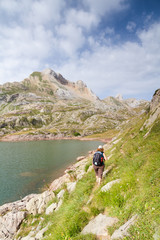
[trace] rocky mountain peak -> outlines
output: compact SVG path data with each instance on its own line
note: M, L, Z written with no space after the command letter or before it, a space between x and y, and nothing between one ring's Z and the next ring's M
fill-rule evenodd
M117 94L115 98L120 101L123 101L123 98L121 94Z
M87 86L82 80L78 80L77 82L72 82L66 79L59 73L57 73L53 70L49 68L47 69L46 69L41 72L33 72L28 79L23 82L28 85L29 84L31 90L31 88L47 95L49 92L49 95L55 96L62 99L74 99L79 98L86 99L90 101L94 101L99 99Z
M68 81L59 73L57 73L53 70L49 68L46 69L41 72L43 76L44 75L48 75L55 78L55 79L63 85L67 85L69 81Z
M76 83L76 86L81 89L88 87L87 86L82 80L78 80Z
M50 75L54 77L57 77L57 73L56 72L49 68L46 69L41 72L43 75Z

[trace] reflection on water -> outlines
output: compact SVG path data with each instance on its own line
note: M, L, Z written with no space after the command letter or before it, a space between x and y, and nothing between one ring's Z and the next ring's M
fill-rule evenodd
M20 175L22 177L30 177L38 175L44 172L44 169L35 169L35 170L28 172L30 171L26 172L21 172Z
M24 173L20 173L20 176L24 177L28 177L35 176L37 174L33 172L22 172Z
M56 140L54 141L50 141L16 142L0 142L0 181L1 185L0 192L0 206L4 203L17 200L23 197L28 194L33 193L37 193L41 190L44 185L46 185L63 174L63 172L69 165L73 163L78 156L82 155L86 155L88 151L95 149L102 142L92 141L64 140Z

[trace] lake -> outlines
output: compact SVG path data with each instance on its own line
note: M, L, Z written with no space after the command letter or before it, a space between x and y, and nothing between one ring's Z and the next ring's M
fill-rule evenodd
M75 162L77 157L82 155L86 155L90 150L96 149L98 145L103 143L96 141L90 141L68 140L51 140L49 141L41 141L19 142L0 142L0 205L17 200L18 200L31 193L37 193L41 192L43 187L48 184L55 179L62 175L65 169L70 165Z

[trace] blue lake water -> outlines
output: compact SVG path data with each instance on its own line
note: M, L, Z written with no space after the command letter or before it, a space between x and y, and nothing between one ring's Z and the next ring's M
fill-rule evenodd
M64 170L71 164L75 162L77 157L82 155L86 155L90 149L91 150L96 149L98 145L103 143L96 141L90 141L68 140L54 140L52 141L42 141L20 142L0 142L0 205L9 202L13 201L18 200L31 193L36 193L41 192L44 186L63 174Z

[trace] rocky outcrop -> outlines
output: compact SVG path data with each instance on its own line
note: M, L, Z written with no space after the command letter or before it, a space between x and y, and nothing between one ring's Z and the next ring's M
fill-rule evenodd
M120 179L115 179L117 180L114 180L108 183L101 188L101 192L105 192L109 190L114 184L119 183L120 183Z
M128 232L129 228L133 225L134 225L134 224L137 219L138 215L135 215L130 219L123 225L117 230L115 231L111 237L111 240L116 239L122 239L126 236L130 236L130 234Z
M46 191L41 194L32 194L27 196L21 200L12 203L8 203L1 206L0 209L0 239L5 240L5 239L9 240L13 240L13 238L16 233L19 229L21 224L25 218L28 214L34 214L32 215L43 213L46 208L48 202L55 196L53 192L51 191Z
M0 217L0 239L4 240L7 239L13 239L14 234L17 232L22 222L26 216L26 212L24 211L19 211L17 212L10 212L6 213L3 217Z
M58 205L57 203L53 203L46 209L46 213L45 211L46 215L47 215L51 214L53 211L57 209Z
M160 89L156 90L152 98L150 106L150 111L153 112L160 104Z
M23 240L38 240L43 239L43 237L44 233L48 230L49 224L45 227L41 229L41 221L40 223L36 229L31 231L27 236L20 238L18 239Z
M41 194L37 194L28 201L25 207L26 207L26 209L29 214L33 214L34 215L43 213L45 210L48 202L54 198L55 196L53 192L51 191L46 191Z
M100 214L97 216L88 223L82 231L82 234L94 234L99 238L101 237L105 237L106 240L110 238L107 228L112 226L119 221L117 220L119 219L115 218L109 217L103 214Z
M54 191L61 187L64 183L69 182L70 182L70 178L68 174L66 174L62 176L57 179L56 179L52 182L50 186L50 190Z
M145 108L147 106L149 102L145 100L138 100L134 98L132 98L124 100L124 103L130 107L135 108L141 106L143 106L143 104Z
M147 136L156 120L158 120L160 117L160 89L159 89L157 90L156 90L152 98L150 106L150 110L148 119L146 120L142 128L140 129L143 130L145 128L149 129L148 133L145 135Z

